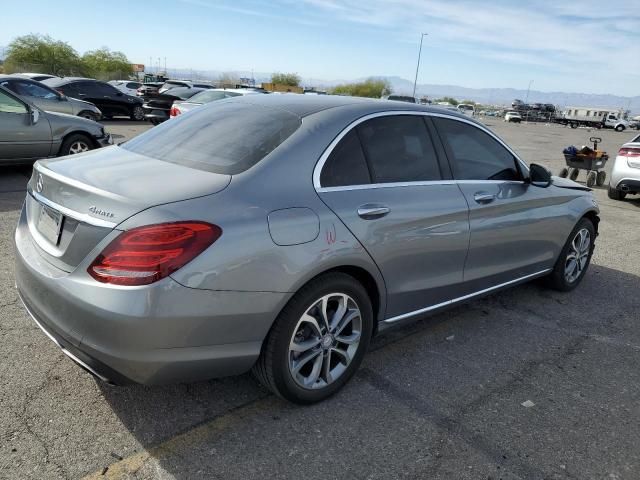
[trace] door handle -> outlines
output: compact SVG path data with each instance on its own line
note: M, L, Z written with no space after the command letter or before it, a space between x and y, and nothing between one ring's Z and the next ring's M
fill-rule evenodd
M78 96L83 97L87 95L83 93L78 93Z
M374 219L383 217L387 215L390 211L388 207L381 205L370 204L366 204L359 207L357 211L358 215L362 218L366 220Z
M486 192L476 192L474 195L474 200L478 203L483 204L490 203L495 200L496 196L493 194Z

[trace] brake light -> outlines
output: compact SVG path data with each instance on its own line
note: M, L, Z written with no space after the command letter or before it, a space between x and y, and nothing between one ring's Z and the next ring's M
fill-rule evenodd
M640 157L640 148L630 147L621 147L618 153L619 156L634 157Z
M221 227L204 222L188 221L152 225L135 228L122 233L107 246L88 268L88 273L99 282L117 285L135 286L151 284L169 275L182 267L201 253L218 239L222 233Z
M172 106L170 110L170 117L175 117L181 114L181 112L177 107L173 106Z

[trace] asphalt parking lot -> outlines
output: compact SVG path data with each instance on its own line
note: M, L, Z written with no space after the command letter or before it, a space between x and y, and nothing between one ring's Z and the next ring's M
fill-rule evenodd
M311 407L292 406L270 395L248 375L194 384L163 387L111 387L99 383L65 357L25 314L14 289L12 236L24 195L30 168L2 168L0 176L0 478L66 479L77 478L188 479L305 478L393 479L398 478L451 479L640 479L640 216L640 196L617 202L607 199L605 187L594 188L601 210L600 234L590 270L579 288L568 295L551 291L534 282L426 318L377 338L354 379L335 398ZM491 119L485 121L529 162L541 163L556 173L563 167L562 147L587 144L590 135L603 137L602 147L613 155L634 133L563 128L559 126L507 124ZM145 130L150 125L122 120L104 123L118 142Z

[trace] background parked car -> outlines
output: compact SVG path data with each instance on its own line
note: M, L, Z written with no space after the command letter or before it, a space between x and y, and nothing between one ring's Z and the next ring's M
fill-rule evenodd
M175 100L184 100L192 97L198 93L206 90L194 87L177 87L146 99L143 108L145 113L144 118L150 121L152 124L157 125L169 119L172 106Z
M185 80L166 80L159 90L159 93L163 93L168 90L175 88L181 87L185 87L207 89L214 89L213 85L205 82L196 82Z
M105 132L104 127L96 122L82 118L50 112L46 112L27 102L4 87L0 86L0 164L27 163L38 159L80 153L111 144L112 140L110 135Z
M608 197L615 200L623 200L627 194L636 194L640 193L640 135L637 136L625 144L620 148L615 160L610 179L608 190Z
M522 120L521 114L515 111L509 111L507 112L506 112L504 117L504 121L509 122L520 123Z
M15 76L17 76L30 79L37 81L42 81L51 78L60 78L50 74L32 73L16 73Z
M143 100L139 97L125 94L106 82L99 81L94 79L74 77L66 77L64 78L51 78L41 82L69 97L78 98L88 101L94 104L101 110L104 117L109 118L116 116L127 116L134 120L144 120Z
M192 109L204 104L223 99L246 95L264 94L267 92L247 89L208 89L199 92L187 100L175 100L170 110L170 117L175 117Z
M159 94L159 90L165 82L149 82L147 83L143 83L137 90L136 95L140 97L147 97Z
M386 96L383 96L382 99L386 100L399 101L416 104L419 103L415 98L411 96L399 95L390 95Z
M72 98L60 93L48 86L38 81L16 76L0 76L0 84L6 88L19 95L27 101L33 104L42 110L79 116L87 119L96 121L102 118L102 112L92 103L77 99Z
M142 83L134 81L126 80L114 80L107 82L112 85L119 90L129 95L136 96L138 88L142 87Z

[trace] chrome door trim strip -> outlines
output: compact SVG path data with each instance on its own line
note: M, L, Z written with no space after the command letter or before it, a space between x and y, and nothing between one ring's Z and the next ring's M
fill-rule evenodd
M457 181L455 180L423 181L411 182L404 182L388 184L373 184L333 187L322 187L320 183L320 177L322 169L328 158L338 143L354 128L366 121L375 118L387 116L402 115L431 116L444 118L469 124L481 130L489 135L497 141L512 154L521 165L525 171L529 171L528 165L504 142L490 130L483 125L457 116L440 113L414 110L388 110L388 111L372 113L359 118L347 125L334 139L324 151L314 168L313 175L313 185L317 192L324 192L353 190L369 188L382 188L396 186L429 185L438 184L450 184ZM474 181L459 180L462 182L484 182L501 183L506 182L499 180L482 180Z
M437 185L453 185L457 182L454 180L440 180L438 181L427 181L405 182L380 183L376 184L366 184L347 186L328 187L318 188L317 193L342 191L361 190L400 187L420 186Z
M403 314L383 320L383 323L393 323L407 318L434 310L481 295L503 287L542 275L552 270L553 269L550 268L509 281L476 292L437 304L414 311Z
M527 182L512 180L440 180L436 181L399 182L388 183L366 184L348 186L326 187L319 188L315 191L321 193L344 191L361 190L386 188L420 186L447 185L466 184L524 184Z
M93 217L87 214L83 214L75 211L51 201L40 194L39 194L28 187L28 193L37 201L63 214L64 216L69 217L80 222L94 226L110 228L114 228L118 224L115 222L111 222Z

